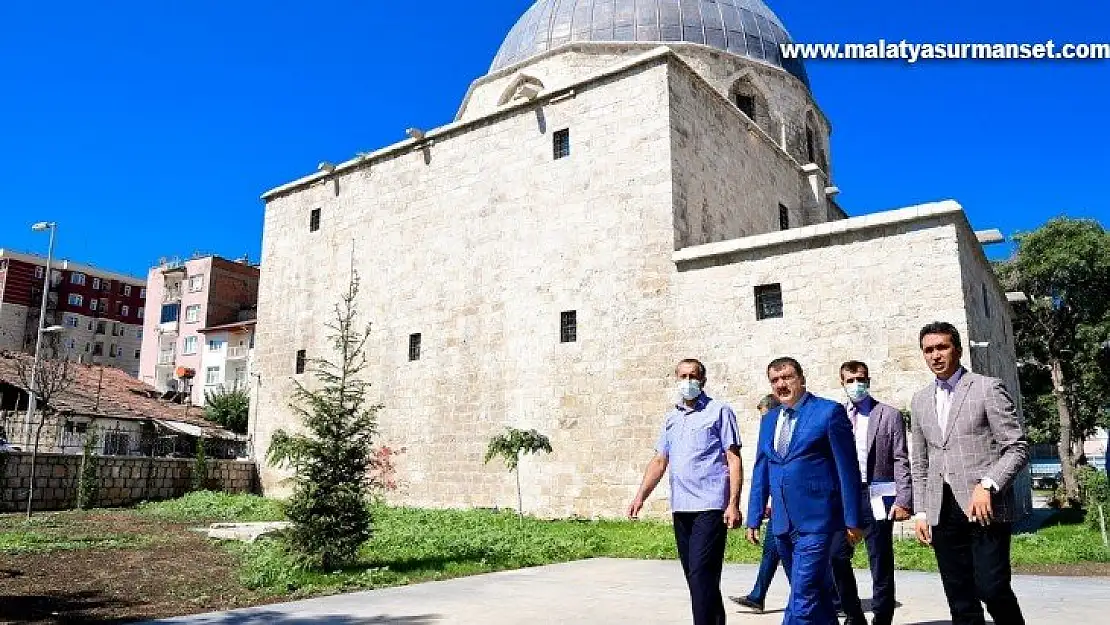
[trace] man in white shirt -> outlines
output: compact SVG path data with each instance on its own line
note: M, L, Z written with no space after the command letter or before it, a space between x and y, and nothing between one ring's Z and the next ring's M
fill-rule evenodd
M1024 618L1011 586L1010 548L1012 523L1021 515L1013 490L1014 479L1029 461L1029 445L1011 398L1000 380L967 371L960 364L962 346L959 332L951 323L937 322L923 327L918 338L926 363L936 378L914 396L911 407L913 506L917 514L916 533L920 542L933 546L954 625L984 625L983 603L997 625L1024 625Z
M853 430L862 481L860 488L861 515L873 584L872 597L873 625L891 625L896 607L894 570L893 523L910 519L913 496L905 429L901 413L892 406L875 400L870 393L871 380L868 365L859 361L847 361L840 366L840 379L847 397L846 408ZM832 569L841 607L847 618L844 625L867 625L851 564L854 546L841 536L834 543L832 550Z

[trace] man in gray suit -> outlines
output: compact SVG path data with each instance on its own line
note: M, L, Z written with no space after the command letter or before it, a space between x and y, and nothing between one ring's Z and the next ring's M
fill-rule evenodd
M913 507L917 513L916 532L919 541L933 546L954 625L984 625L983 602L997 625L1024 625L1024 618L1011 586L1010 552L1012 523L1019 517L1013 490L1014 479L1029 461L1029 446L1011 398L1000 380L967 371L961 367L962 346L958 330L950 323L936 322L923 327L918 338L926 363L937 378L913 397L911 408Z
M847 396L846 409L853 428L861 476L861 517L865 523L864 532L873 584L872 594L873 624L878 625L891 625L895 610L893 522L910 519L913 497L905 428L901 413L893 407L874 399L870 393L871 380L868 365L859 361L847 361L840 366L840 380ZM855 547L839 537L834 543L831 557L834 580L842 609L846 615L845 625L866 625L851 562ZM880 513L876 515L871 504L873 490L876 495L885 495Z

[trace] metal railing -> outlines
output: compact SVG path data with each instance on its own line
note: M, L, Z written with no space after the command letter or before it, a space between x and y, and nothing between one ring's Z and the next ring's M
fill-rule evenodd
M226 360L232 360L245 359L248 354L249 347L245 346L235 346L233 347L228 347L227 351Z
M159 365L170 365L174 364L175 360L175 353L171 351L169 352L163 352L159 353L157 363Z

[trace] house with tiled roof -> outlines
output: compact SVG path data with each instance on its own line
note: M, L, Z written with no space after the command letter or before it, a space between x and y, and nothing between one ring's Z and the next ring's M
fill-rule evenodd
M0 352L0 435L13 447L29 451L38 435L40 453L81 454L87 440L93 437L96 452L103 455L173 457L186 457L195 453L197 441L204 438L207 456L233 458L246 455L246 438L204 418L203 410L170 393L162 393L116 368L68 362L68 376L71 381L64 390L50 398L50 415L38 433L38 418L26 419L28 396L24 380L33 363L32 357L23 353Z

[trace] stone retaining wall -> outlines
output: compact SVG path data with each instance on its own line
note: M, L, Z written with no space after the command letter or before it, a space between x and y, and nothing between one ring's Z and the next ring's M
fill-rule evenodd
M99 456L94 458L98 465L99 481L95 506L100 507L126 506L145 500L169 499L181 496L190 490L194 460L140 457L109 457ZM36 463L35 493L33 505L35 510L61 510L75 507L82 456L54 454L39 454ZM13 452L0 454L0 512L24 510L30 485L31 453ZM256 465L252 462L208 459L208 488L234 493L252 493L258 491Z

